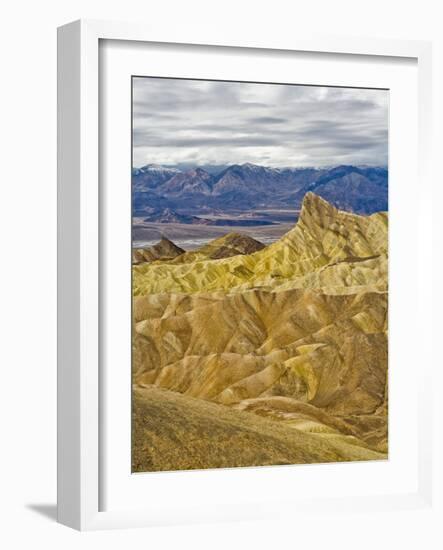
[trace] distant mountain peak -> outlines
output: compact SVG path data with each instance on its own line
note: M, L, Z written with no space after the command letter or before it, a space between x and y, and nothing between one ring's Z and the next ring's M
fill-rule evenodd
M202 174L209 174L206 170L200 167L196 167L189 172L191 173L203 175Z
M213 177L208 172L201 168L198 167L184 172L178 172L165 182L162 188L162 192L173 195L173 196L183 194L193 194L200 193L206 195L210 193L212 188Z
M260 169L265 168L264 166L258 165L248 162L241 164L242 169L243 168L255 169L259 168Z

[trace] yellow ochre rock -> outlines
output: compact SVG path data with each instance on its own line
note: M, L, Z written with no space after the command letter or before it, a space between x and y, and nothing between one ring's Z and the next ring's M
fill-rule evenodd
M191 293L221 290L233 292L256 287L277 288L328 288L335 293L346 292L350 288L370 285L374 290L386 288L387 274L387 234L388 226L386 213L377 213L367 217L339 211L327 202L312 193L308 193L305 197L299 219L295 227L276 242L254 253L219 259L201 259L198 254L195 261L182 263L181 255L173 262L159 262L142 264L133 268L133 294L138 295L172 292L177 293Z
M181 467L174 457L181 453L164 434L171 432L171 438L205 436L198 423L213 427L222 439L215 446L219 452L211 455L209 441L198 443L194 458L188 457L182 466L188 468L338 460L362 460L386 458L388 449L387 419L388 411L388 325L388 214L384 213L362 216L340 211L313 193L305 196L299 220L293 229L276 242L264 248L234 236L230 242L236 255L226 252L222 240L197 252L184 253L175 258L133 266L133 380L137 397L134 418L136 429L136 470ZM144 439L158 443L169 458L163 463L160 453L144 454ZM162 424L163 436L152 439L153 412ZM228 448L231 433L239 433L238 450ZM210 257L219 245L229 257ZM248 440L254 441L255 456L248 448ZM278 437L272 438L272 425L278 426ZM186 408L194 419L186 424ZM173 410L180 415L175 426ZM309 434L309 439L299 438L300 433Z

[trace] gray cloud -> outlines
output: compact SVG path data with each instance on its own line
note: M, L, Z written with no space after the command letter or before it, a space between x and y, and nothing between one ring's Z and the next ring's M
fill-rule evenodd
M135 167L152 162L170 165L202 164L211 165L250 162L275 166L320 166L343 163L385 165L388 159L388 92L383 90L354 89L307 86L204 81L137 77L133 79L133 161Z
M253 124L282 124L287 122L286 118L282 118L267 116L263 116L259 117L256 117L248 119L248 123Z

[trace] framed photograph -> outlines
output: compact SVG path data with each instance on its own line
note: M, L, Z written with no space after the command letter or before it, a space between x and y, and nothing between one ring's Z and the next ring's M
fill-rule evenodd
M80 530L195 522L282 517L325 509L370 511L431 506L431 403L423 390L431 377L432 359L428 331L420 319L432 317L427 258L431 224L426 214L432 196L428 158L430 146L430 47L429 43L318 37L215 37L157 34L151 27L81 20L58 29L59 200L58 521Z

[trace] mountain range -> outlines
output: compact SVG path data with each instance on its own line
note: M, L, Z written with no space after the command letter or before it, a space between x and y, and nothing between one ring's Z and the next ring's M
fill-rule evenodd
M152 215L166 209L179 210L180 214L197 214L212 209L227 211L250 211L261 208L282 208L290 206L295 209L300 208L304 195L310 191L325 199L338 208L360 214L367 214L388 209L388 170L383 167L377 167L342 165L329 168L273 168L247 163L240 165L236 164L228 166L215 175L199 167L184 171L152 164L133 170L132 175L133 203L133 215L138 216Z

